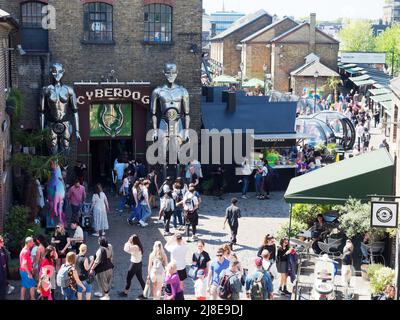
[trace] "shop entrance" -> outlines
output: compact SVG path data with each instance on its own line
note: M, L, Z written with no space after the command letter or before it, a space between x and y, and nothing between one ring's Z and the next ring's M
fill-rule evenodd
M91 164L90 168L91 176L90 181L91 185L98 183L100 183L109 190L112 184L112 172L115 160L120 159L125 162L133 159L133 145L131 139L125 139L119 138L121 139L93 140L90 141L90 146Z

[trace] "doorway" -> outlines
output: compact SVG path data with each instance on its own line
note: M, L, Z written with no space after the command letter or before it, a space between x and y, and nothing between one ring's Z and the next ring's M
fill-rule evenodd
M114 167L114 163L116 159L120 159L120 161L127 162L133 159L133 145L131 139L109 139L105 140L90 140L91 169L90 167L91 175L90 183L93 185L100 182L104 187L110 188L112 184L112 171Z

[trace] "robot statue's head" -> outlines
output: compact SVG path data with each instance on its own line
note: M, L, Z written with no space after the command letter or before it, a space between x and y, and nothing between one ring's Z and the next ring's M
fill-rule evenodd
M51 66L50 71L51 75L58 83L62 78L63 76L65 71L64 70L63 65L59 63L55 63Z
M168 83L173 84L175 81L178 73L176 64L172 63L166 63L164 67L164 74L168 82Z

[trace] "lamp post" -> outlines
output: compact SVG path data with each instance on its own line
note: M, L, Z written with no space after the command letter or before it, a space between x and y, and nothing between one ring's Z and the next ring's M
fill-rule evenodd
M319 76L319 72L317 70L314 74L315 82L314 98L314 114L316 113L316 109L317 97L317 81Z
M243 74L244 66L243 62L241 62L239 68L240 66L241 74L241 88L243 88Z

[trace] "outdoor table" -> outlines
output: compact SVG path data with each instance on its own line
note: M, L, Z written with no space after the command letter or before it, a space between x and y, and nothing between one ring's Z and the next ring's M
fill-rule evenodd
M312 231L308 230L309 231L303 231L302 233L298 234L298 237L302 237L308 239L312 238Z

